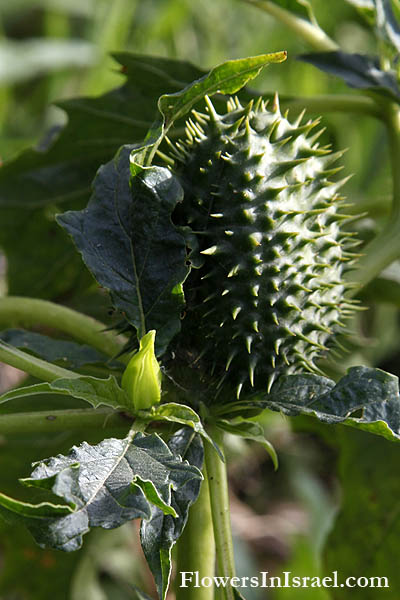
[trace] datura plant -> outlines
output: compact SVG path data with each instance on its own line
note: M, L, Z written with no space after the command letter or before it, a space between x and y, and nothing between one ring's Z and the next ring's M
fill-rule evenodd
M4 435L31 430L47 432L77 429L85 436L90 429L103 432L105 438L94 444L83 440L68 453L36 462L32 474L20 482L32 489L32 502L0 493L0 515L7 521L25 523L40 546L70 551L80 548L85 534L94 527L115 528L132 519L141 519L141 545L154 577L159 599L165 600L170 585L172 548L179 539L176 571L198 571L202 577L218 575L228 579L219 596L228 600L243 598L231 582L235 575L224 448L224 432L262 443L277 468L277 456L261 425L252 418L264 410L313 417L324 423L348 425L398 442L399 397L396 377L377 369L355 365L337 382L324 375L327 355L337 347L358 304L353 298L359 282L354 238L340 191L345 179L338 179L340 153L320 144L319 120L281 112L278 98L257 97L246 85L266 64L284 62L284 52L225 62L204 75L187 62L173 78L174 62L124 55L119 57L127 73L153 68L158 60L169 77L158 100L158 119L98 170L87 207L58 214L57 223L70 235L90 273L108 294L116 318L108 328L90 317L49 301L7 296L0 299L0 319L10 327L1 334L0 358L38 379L3 394L0 403L47 394L90 403L91 408L75 407L25 413L1 413L0 432ZM178 600L213 600L214 587L184 588L175 587ZM14 327L37 324L71 335L76 341L59 340ZM171 89L170 81L192 76L183 89ZM97 364L97 377L89 369Z

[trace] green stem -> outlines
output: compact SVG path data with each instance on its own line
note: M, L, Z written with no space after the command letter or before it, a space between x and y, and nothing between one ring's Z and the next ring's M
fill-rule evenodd
M400 257L400 167L400 110L397 104L388 101L383 107L388 136L393 185L393 195L391 212L388 222L381 232L364 248L364 254L357 263L357 270L349 272L348 279L355 284L354 293L372 280L386 267Z
M210 496L210 501L214 532L216 551L218 574L219 576L231 578L235 577L235 568L231 525L229 503L228 485L226 463L222 461L211 444L205 442L205 461L208 477ZM214 426L209 432L210 436L221 449L223 452L223 433ZM234 600L234 590L231 586L227 586L224 590L224 600Z
M25 412L9 414L2 414L0 417L0 435L8 435L37 432L45 433L62 432L69 430L81 430L105 428L109 429L118 428L128 429L130 424L122 415L114 411L107 409L68 409L64 410Z
M287 108L301 110L305 108L309 111L320 114L332 112L338 112L362 114L383 120L385 118L382 110L373 99L368 97L359 95L341 94L334 95L327 94L325 95L317 95L310 97L290 97L280 96L280 103Z
M302 18L295 15L291 12L281 7L277 4L268 0L243 0L249 4L256 6L262 10L275 18L292 30L297 36L301 38L309 45L317 51L334 51L339 49L338 45L319 27L317 23L312 23Z
M77 378L81 376L74 372L52 364L29 354L5 343L0 340L0 361L19 369L39 379L50 382L60 378Z
M204 477L198 499L190 509L188 521L178 543L176 585L176 600L214 600L213 586L196 588L187 580L188 587L181 587L183 580L183 573L189 573L193 578L193 573L198 571L200 580L204 577L213 577L215 570L215 550L212 517L211 513L208 480L205 467L203 471Z
M7 296L0 299L0 327L16 327L20 326L30 328L39 326L47 326L63 332L80 341L88 344L109 356L114 356L120 352L127 340L122 336L117 336L112 333L105 331L106 325L86 315L61 305L44 300L21 297ZM119 359L124 361L123 357Z

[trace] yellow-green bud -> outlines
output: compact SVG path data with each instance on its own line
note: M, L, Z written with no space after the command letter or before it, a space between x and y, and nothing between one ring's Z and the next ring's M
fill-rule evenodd
M161 400L161 373L159 365L154 352L155 330L151 330L141 338L139 350L133 356L129 362L124 372L122 379L122 387L127 393L136 411L150 408Z

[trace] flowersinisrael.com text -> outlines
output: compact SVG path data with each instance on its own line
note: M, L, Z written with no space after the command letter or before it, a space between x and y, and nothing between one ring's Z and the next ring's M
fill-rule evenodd
M358 576L349 576L341 578L337 571L333 571L331 575L322 577L318 576L293 576L291 571L286 571L278 576L272 576L266 571L260 572L258 576L231 577L205 576L201 577L198 571L185 571L180 573L180 579L179 586L182 588L198 588L215 586L222 588L229 586L236 588L286 588L342 588L346 587L351 588L389 588L389 581L387 577L383 576L374 576L370 577Z

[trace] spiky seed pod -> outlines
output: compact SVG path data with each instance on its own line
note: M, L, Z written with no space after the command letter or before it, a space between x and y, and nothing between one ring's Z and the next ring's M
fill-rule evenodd
M201 350L203 367L212 374L216 387L229 380L235 385L238 398L242 390L268 389L279 374L316 370L314 362L325 350L333 335L342 329L342 322L352 304L345 298L344 272L353 260L345 234L339 229L346 217L338 212L341 202L337 192L345 180L333 182L328 179L339 170L331 165L342 155L320 147L316 141L320 133L312 132L319 120L301 123L302 116L292 124L282 115L276 98L271 111L261 100L243 107L238 100L231 98L225 114L218 115L209 99L207 114L194 113L186 127L186 139L172 148L177 164L176 170L185 190L185 198L174 218L182 225L188 225L197 236L198 249L192 253L193 263L201 268L193 271L185 285L188 306L181 339L190 339L193 347Z

